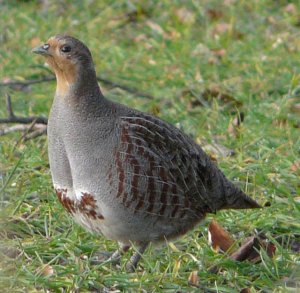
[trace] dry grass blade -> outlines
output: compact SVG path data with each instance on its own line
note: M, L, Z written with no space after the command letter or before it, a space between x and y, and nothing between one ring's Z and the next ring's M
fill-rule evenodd
M197 287L199 286L199 282L198 271L192 271L189 276L188 280L188 284L192 286Z

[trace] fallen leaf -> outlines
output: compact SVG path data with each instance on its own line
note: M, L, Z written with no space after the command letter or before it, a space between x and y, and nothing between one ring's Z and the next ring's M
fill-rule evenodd
M268 243L264 242L263 245L266 251L268 256L271 258L275 255L276 249L275 245L273 243L269 242Z
M219 10L210 8L211 9L207 9L206 12L207 16L212 20L217 20L223 17L223 12Z
M275 255L276 249L275 245L267 240L268 239L259 239L258 237L252 236L246 238L239 249L231 254L230 258L237 261L243 261L247 260L252 262L255 263L261 262L261 258L259 252L258 252L261 248L265 250L268 256L272 258Z
M222 250L220 251L225 252L228 251L232 246L233 248L234 241L232 237L230 235L217 221L213 220L212 220L209 226L208 231L208 236L209 242L214 250L217 251Z
M231 254L230 257L232 259L238 261L244 261L247 259L252 259L256 258L258 254L256 250L257 249L259 249L260 245L258 238L254 236L250 236L252 237L247 237L239 249Z
M199 282L198 271L192 271L189 276L188 280L188 284L195 287L199 287Z

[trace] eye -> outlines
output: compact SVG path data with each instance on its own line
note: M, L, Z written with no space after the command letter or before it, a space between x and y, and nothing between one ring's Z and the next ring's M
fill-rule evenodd
M62 46L60 50L65 53L70 52L71 51L71 47L67 45L63 45L65 46Z

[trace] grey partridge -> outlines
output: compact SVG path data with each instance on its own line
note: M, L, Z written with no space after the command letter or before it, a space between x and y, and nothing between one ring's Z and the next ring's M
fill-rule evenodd
M57 83L56 91L49 117L48 130L50 168L54 187L59 200L75 221L91 232L101 234L110 239L120 242L120 249L113 254L111 259L116 259L134 243L138 248L125 267L130 271L135 269L142 254L150 242L157 242L178 237L191 229L204 218L206 214L229 208L237 209L258 208L259 204L245 194L230 181L224 175L199 146L188 136L170 124L153 116L107 100L102 94L98 84L90 50L80 41L67 35L56 35L48 40L46 44L32 50L33 52L44 56L46 61L55 72Z

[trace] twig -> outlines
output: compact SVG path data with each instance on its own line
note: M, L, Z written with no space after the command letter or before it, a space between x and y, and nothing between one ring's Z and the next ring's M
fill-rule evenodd
M132 94L136 96L144 97L145 98L149 99L153 99L155 98L151 95L147 93L141 92L135 88L131 87L108 80L102 77L98 76L97 80L108 86L115 88L119 88ZM42 83L45 82L54 81L56 77L52 76L45 76L45 77L37 79L28 80L22 81L12 81L2 82L1 81L0 86L4 87L9 86L7 87L18 86L25 86Z
M32 125L17 124L12 126L1 128L0 129L0 136L6 135L6 134L19 131L23 132L28 130L31 126ZM44 124L40 124L36 123L33 128L33 130L37 131L44 130L46 126Z
M24 141L26 136L34 127L36 123L36 118L30 125L28 129L26 131L18 140L15 144L13 150L15 150L17 146L18 146L20 142Z
M34 121L37 123L42 124L46 124L48 123L48 119L46 117L38 116L23 117L17 116L14 114L13 110L10 96L7 93L6 98L6 103L8 115L8 118L0 119L0 123L12 123L29 124L33 122Z
M39 79L35 79L22 81L12 81L2 82L1 81L0 86L4 87L9 86L7 87L16 86L27 86L29 85L41 83L50 81L54 81L55 79L55 77L53 76L46 76L44 77Z
M8 114L8 118L10 119L14 119L15 117L12 107L11 99L8 93L6 96L6 106Z
M45 126L42 128L38 129L35 131L28 134L24 137L24 141L28 141L28 140L36 138L45 134L47 134L47 127Z

